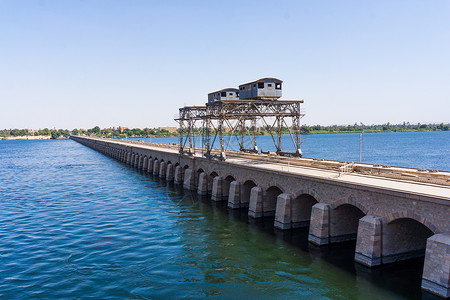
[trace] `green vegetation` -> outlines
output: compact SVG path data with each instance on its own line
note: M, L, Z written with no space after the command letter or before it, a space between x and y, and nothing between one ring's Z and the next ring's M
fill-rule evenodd
M46 128L37 130L19 129L9 129L0 130L0 137L1 139L5 139L7 137L19 137L44 136L50 136L54 139L59 138L67 138L69 137L71 133L69 130L65 129L51 129Z
M115 128L116 127L101 129L98 125L90 129L75 129L71 131L64 129L50 129L46 128L38 130L18 129L8 129L0 130L0 139L4 139L8 137L39 136L51 136L52 139L62 138L66 138L71 135L94 135L99 137L116 138L141 137L177 136L177 132L171 133L165 129L149 128L140 129L140 128L129 129ZM312 125L303 125L300 129L302 134L344 133L361 132L363 128L365 132L397 132L420 131L446 131L450 130L450 124L446 124L442 123L438 124L411 124L408 122L403 122L403 124L396 124L366 125L363 127L355 123L354 125L334 125L330 126ZM269 134L269 128L265 127L257 128L258 134L262 135ZM288 129L284 127L283 132L288 134Z
M49 136L53 139L62 138L67 138L71 135L93 135L101 137L115 138L138 137L149 136L147 137L162 136L168 136L170 135L169 131L162 129L154 129L146 128L142 129L138 128L130 129L110 128L100 129L99 125L89 129L75 129L71 131L64 129L50 129L46 128L37 130L21 129L6 129L0 130L0 139L12 137Z
M365 132L400 132L423 131L446 131L450 130L450 124L446 124L442 123L438 124L411 124L408 122L404 122L401 124L390 124L390 123L379 125L364 125L364 128L360 125L357 124L344 126L340 125L325 126L317 125L309 126L305 126L305 125L301 127L301 133L306 134L334 133L342 133L361 132L363 128Z

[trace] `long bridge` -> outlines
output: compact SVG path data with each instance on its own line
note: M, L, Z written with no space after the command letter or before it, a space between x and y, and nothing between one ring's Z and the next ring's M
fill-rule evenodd
M422 289L445 298L450 296L450 172L340 162L312 159L279 157L268 154L228 153L226 161L209 159L200 154L201 149L190 155L180 154L177 146L79 136L72 136L71 139L132 166L143 170L168 181L183 185L185 189L196 190L201 196L210 194L213 201L226 201L231 209L246 208L251 219L274 215L274 227L283 230L309 226L309 241L319 246L356 239L355 261L369 268L425 255L422 283Z

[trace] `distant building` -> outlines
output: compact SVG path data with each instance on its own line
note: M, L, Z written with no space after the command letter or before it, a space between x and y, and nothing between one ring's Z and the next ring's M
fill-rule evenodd
M34 130L36 129L32 130L28 130L28 135L30 135L34 136L36 132L37 134L38 130Z
M123 133L125 129L128 129L128 127L123 127L119 126L120 133Z
M170 133L176 133L178 128L176 127L159 127L158 129L159 131L163 130L167 130Z

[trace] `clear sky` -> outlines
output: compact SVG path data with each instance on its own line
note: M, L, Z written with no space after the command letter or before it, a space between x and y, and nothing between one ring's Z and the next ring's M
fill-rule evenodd
M362 122L366 124L399 123L406 121L413 123L450 122L450 0L326 1L140 1L136 0L52 1L0 0L0 128L82 128L122 126L141 127L175 126L173 119L179 107L186 105L204 105L209 92L265 77L276 77L284 81L283 99L305 99L303 124L314 125L351 124Z

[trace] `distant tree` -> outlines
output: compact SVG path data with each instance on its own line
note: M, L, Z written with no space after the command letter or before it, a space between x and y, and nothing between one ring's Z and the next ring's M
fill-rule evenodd
M99 134L100 132L100 127L99 126L95 126L95 127L91 129L91 132L95 134Z
M51 132L51 139L57 139L60 135L60 133L58 131L54 130L52 131Z

